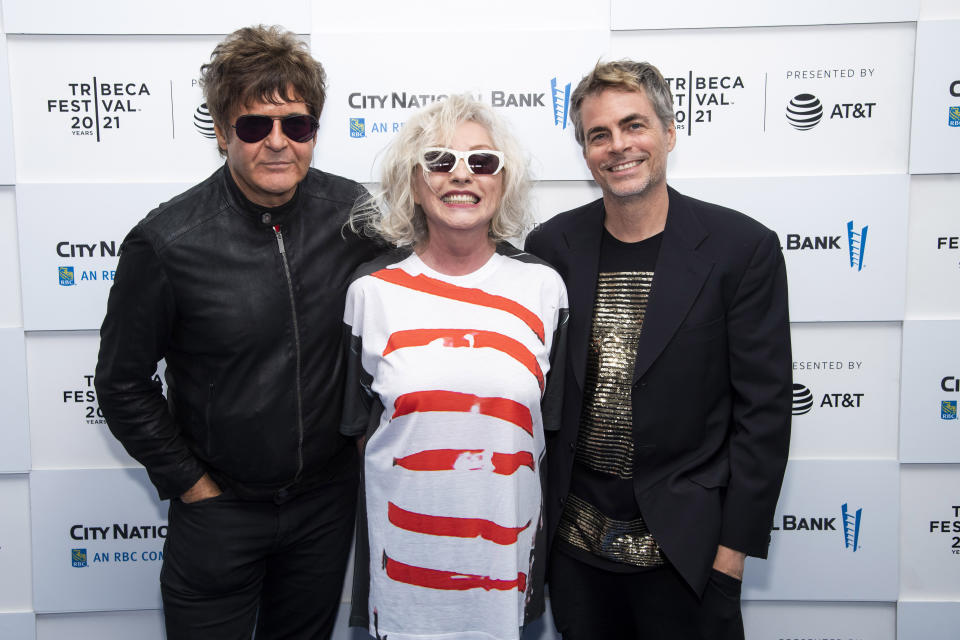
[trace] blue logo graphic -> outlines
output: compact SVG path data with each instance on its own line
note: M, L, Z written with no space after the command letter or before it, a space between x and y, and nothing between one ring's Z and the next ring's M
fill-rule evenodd
M957 412L958 406L957 400L946 400L941 402L941 420L957 420L958 416Z
M58 268L59 274L59 282L60 286L72 286L76 284L75 279L74 267L70 266L61 266Z
M849 251L850 267L862 271L868 227L868 226L862 227L859 232L855 231L853 221L848 221L847 226L847 232Z
M350 138L365 138L365 118L350 118Z
M568 112L571 89L571 82L562 87L558 87L556 76L551 79L551 94L555 126L559 126L566 130L568 118Z
M948 125L952 127L960 127L960 106L952 106L948 108Z
M84 548L75 548L71 550L72 562L72 566L76 568L87 567L87 550Z
M856 552L860 547L859 542L862 508L858 509L854 512L848 512L848 503L843 503L842 508L842 517L844 537L845 548L851 549L852 552Z

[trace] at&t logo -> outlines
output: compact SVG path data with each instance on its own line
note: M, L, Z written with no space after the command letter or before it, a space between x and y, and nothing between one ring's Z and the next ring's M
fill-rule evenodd
M799 383L793 383L793 402L792 415L803 415L809 413L813 405L813 395L809 388Z
M812 94L806 93L795 96L789 103L786 112L786 117L790 125L796 129L803 131L811 129L821 121L823 114L823 108L822 104L818 98Z

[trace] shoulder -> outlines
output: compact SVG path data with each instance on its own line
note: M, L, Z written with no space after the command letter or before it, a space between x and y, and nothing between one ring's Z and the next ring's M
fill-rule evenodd
M349 280L350 287L353 289L355 284L378 271L401 262L411 255L412 249L407 247L403 248L394 248L386 250L375 258L360 265L354 271Z
M351 207L361 195L366 194L366 189L358 183L350 179L313 168L309 168L306 178L301 182L302 195L310 199L323 200L335 205Z
M131 236L143 236L158 252L190 231L202 225L210 219L221 214L229 207L223 195L221 172L226 170L224 165L205 180L184 192L161 204L151 211L131 232Z

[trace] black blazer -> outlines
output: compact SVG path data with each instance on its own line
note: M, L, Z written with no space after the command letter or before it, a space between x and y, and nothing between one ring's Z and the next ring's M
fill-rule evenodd
M670 188L668 214L637 352L633 390L634 496L648 526L670 561L697 592L703 593L719 543L756 557L766 557L772 523L788 453L792 397L791 354L785 265L777 234L742 213L687 197ZM526 250L553 265L565 280L570 304L569 340L562 428L548 440L547 521L550 544L569 488L581 408L605 211L602 199L558 215L536 229L527 237Z

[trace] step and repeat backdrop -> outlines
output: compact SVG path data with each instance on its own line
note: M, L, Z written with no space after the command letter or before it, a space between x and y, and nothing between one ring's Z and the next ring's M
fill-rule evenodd
M322 118L314 166L367 183L374 181L382 148L415 110L455 92L470 92L503 113L530 154L538 221L599 196L573 137L567 106L574 86L598 59L628 57L658 64L674 90L677 144L668 165L669 182L683 192L744 211L778 232L788 267L794 355L794 415L791 454L767 561L748 560L743 595L748 640L943 640L960 638L960 78L960 7L954 0L875 0L772 3L761 0L680 0L670 3L624 0L490 0L483 4L377 0L199 3L182 0L154 3L0 0L0 513L0 639L164 637L158 585L167 513L143 471L109 435L92 384L100 325L123 237L155 205L208 176L220 164L198 81L199 68L223 35L250 23L280 24L304 37L329 74L329 98ZM528 638L556 639L549 616L527 631ZM336 638L363 638L340 617Z

